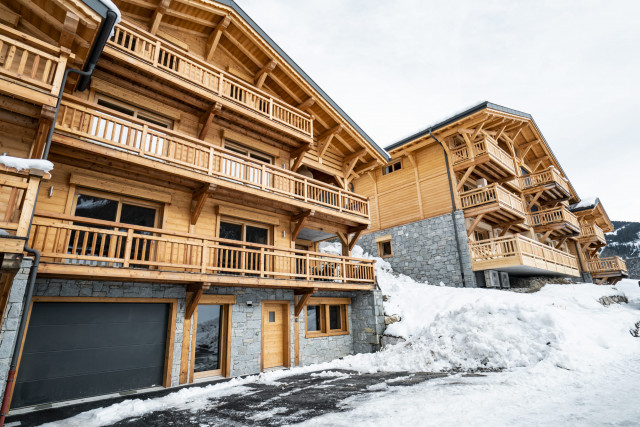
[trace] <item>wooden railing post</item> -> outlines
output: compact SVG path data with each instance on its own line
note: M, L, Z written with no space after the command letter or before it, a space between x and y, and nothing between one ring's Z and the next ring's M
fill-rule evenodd
M145 147L147 139L148 131L148 125L144 124L143 123L143 128L141 136L140 146L138 149L140 155L143 155L145 151Z
M311 280L311 274L310 257L308 253L306 253L305 256L305 266L306 266L305 270L306 276L306 280Z
M16 236L23 237L27 235L27 232L30 225L31 214L33 209L41 178L37 176L30 176L29 182L24 194L18 225L16 232Z
M159 40L157 40L154 47L155 53L153 56L152 60L152 64L154 68L157 68L159 63L161 52L161 44Z
M266 186L266 168L265 164L262 164L261 167L261 188L264 190Z
M346 261L343 257L341 260L342 265L342 269L341 274L342 283L346 283L347 279L346 266Z
M265 253L264 248L261 247L260 250L260 278L265 277Z
M69 52L65 49L60 52L61 54L59 60L56 65L56 71L52 83L51 93L57 96L60 90L62 90L65 88L61 88L62 81L66 66L67 61L69 56Z
M306 177L305 177L303 181L304 187L304 194L303 192L304 197L304 201L307 202L308 200L308 181Z
M202 252L201 269L201 273L204 273L203 274L207 272L208 256L208 248L207 241L203 239L201 242L202 242Z
M133 229L128 229L126 238L125 249L123 267L125 268L129 267L131 255L131 251L133 240L134 232L133 234Z

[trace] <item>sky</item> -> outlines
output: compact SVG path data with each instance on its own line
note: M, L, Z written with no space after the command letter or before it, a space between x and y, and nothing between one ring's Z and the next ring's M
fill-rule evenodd
M235 0L278 45L382 147L485 100L532 114L580 197L599 196L611 220L640 221L640 19L640 1L518 1L489 0L485 1L277 0Z

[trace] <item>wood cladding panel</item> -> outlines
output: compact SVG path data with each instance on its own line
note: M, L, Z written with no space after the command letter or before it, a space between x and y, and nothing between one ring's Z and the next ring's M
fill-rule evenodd
M381 228L385 228L418 220L420 219L419 208L415 186L411 184L379 196L379 206L380 224Z

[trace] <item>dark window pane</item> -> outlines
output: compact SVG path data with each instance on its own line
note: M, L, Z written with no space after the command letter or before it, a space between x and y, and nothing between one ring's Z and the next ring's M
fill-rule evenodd
M225 239L242 241L242 225L236 224L231 223L221 222L220 227L220 238Z
M121 105L114 103L112 103L108 101L103 99L99 99L98 101L98 105L101 105L127 115L132 116L134 115L134 111L121 106Z
M275 312L269 312L268 317L269 317L269 321L270 323L274 323L275 321Z
M118 201L98 197L80 194L77 198L75 213L76 216L108 221L116 221L118 205Z
M307 331L321 331L320 305L312 305L307 307Z
M381 243L382 251L382 256L388 256L392 254L392 252L391 241L386 241Z
M156 209L128 204L123 204L122 207L120 221L122 223L140 226L153 228L155 225Z
M264 245L268 244L268 230L263 228L256 227L250 226L246 226L246 241L251 243L264 244Z
M198 305L196 340L194 372L199 372L220 369L220 356L222 321L221 310L223 306L217 305Z
M268 157L253 153L250 153L250 157L261 162L267 163L270 164L272 163L272 159Z
M332 305L330 306L329 307L329 329L334 330L341 329L341 307L337 305Z

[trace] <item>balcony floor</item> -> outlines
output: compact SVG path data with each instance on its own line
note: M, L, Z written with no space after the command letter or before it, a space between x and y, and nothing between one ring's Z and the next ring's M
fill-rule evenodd
M517 276L519 275L526 276L532 275L549 276L563 276L578 277L580 274L578 270L573 268L537 259L527 256L520 257L515 256L483 261L472 261L472 271L495 270L504 271Z
M494 202L470 208L464 209L465 218L473 218L479 215L483 215L483 221L493 225L509 223L513 228L521 231L526 230L530 227L525 223L526 215L504 204L496 201Z
M171 283L178 284L199 283L210 283L216 286L226 286L279 289L314 289L332 291L361 291L374 289L376 285L364 283L344 283L322 280L298 280L251 277L226 274L208 274L146 269L121 268L63 264L57 263L41 262L37 275L55 278L138 282Z
M472 175L473 176L486 179L492 181L508 180L516 177L515 171L513 167L509 168L499 161L495 159L490 153L484 153L484 154L477 156L473 160L469 159L458 163L453 166L454 172L461 172L466 170L473 166L476 166Z

